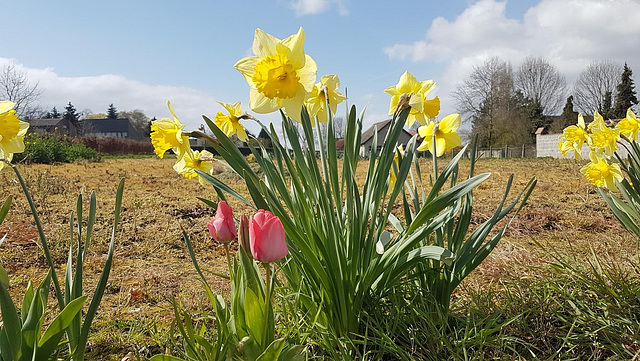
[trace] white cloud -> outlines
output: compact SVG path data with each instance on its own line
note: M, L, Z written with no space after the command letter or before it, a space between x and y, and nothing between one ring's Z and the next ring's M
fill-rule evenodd
M446 69L438 82L443 89L449 91L472 71L473 67L492 56L498 56L516 66L525 56L542 56L557 67L571 83L588 64L595 60L611 60L628 63L633 70L640 73L640 23L636 18L640 11L640 2L632 0L543 0L526 11L522 19L509 18L506 13L507 1L481 0L472 4L453 20L448 20L442 17L435 18L427 30L423 39L416 39L410 43L395 44L383 50L392 59L417 62L436 62L446 64Z
M322 13L327 11L334 5L337 7L338 11L341 16L345 16L349 14L349 12L343 0L295 0L290 3L290 7L294 10L297 16L309 15L313 15Z
M64 77L56 74L52 68L38 69L26 67L12 59L0 58L0 67L6 64L14 64L17 70L26 72L32 82L38 82L39 89L43 91L39 103L46 109L50 109L55 106L61 113L69 101L75 106L78 111L89 109L96 113L105 112L112 102L119 111L141 109L147 116L160 118L171 116L166 106L166 101L170 100L179 119L190 129L196 129L203 121L201 115L213 116L212 109L219 108L215 98L203 92L191 88L162 85L151 85L129 79L123 76L110 74L94 76L74 77Z

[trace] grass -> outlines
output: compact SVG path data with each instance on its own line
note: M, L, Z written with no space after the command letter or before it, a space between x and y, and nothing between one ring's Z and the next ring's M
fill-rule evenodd
M492 176L475 191L475 220L479 223L489 217L503 190L509 174L515 173L514 186L521 189L532 176L538 177L538 184L526 206L496 249L480 267L467 278L453 300L454 311L446 323L435 322L428 312L430 300L418 297L405 300L380 300L379 313L370 315L368 333L361 336L363 356L368 359L631 359L640 351L640 290L638 248L635 238L620 227L596 191L578 172L582 164L574 160L536 159L480 159L475 172L491 172ZM173 159L136 158L104 159L100 162L51 165L25 165L21 168L39 208L55 261L62 266L66 260L69 212L74 206L76 193L97 190L98 209L93 250L87 258L87 281L96 283L103 264L109 237L109 225L117 184L121 177L127 177L121 223L110 281L94 325L89 347L91 360L119 360L130 351L145 356L160 352L171 345L168 335L173 315L170 301L176 296L188 310L203 309L208 302L185 252L181 236L181 226L190 234L201 266L208 272L214 292L228 293L228 284L210 273L226 271L223 247L212 243L205 228L214 213L194 197L216 198L214 190L180 177L172 169ZM41 280L47 269L26 202L11 171L1 171L2 199L8 194L14 195L14 206L0 229L0 234L9 233L0 250L0 260L11 276L11 293L20 294L30 279ZM244 196L248 196L241 179L220 166L214 171ZM236 214L251 211L244 205L230 198L229 202ZM412 291L409 284L397 294L401 296Z

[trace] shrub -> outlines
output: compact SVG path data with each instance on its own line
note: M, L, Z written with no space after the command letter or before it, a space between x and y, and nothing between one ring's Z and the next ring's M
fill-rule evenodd
M46 164L72 162L79 160L99 160L98 152L80 143L73 142L73 140L65 136L49 134L42 135L34 133L31 133L25 136L25 150L23 153L15 154L14 159L16 162L23 161L29 163L41 163Z
M153 147L150 141L143 141L128 139L109 137L105 138L91 137L83 137L79 138L76 138L76 141L96 151L101 154L117 155L130 154L146 154L153 153Z

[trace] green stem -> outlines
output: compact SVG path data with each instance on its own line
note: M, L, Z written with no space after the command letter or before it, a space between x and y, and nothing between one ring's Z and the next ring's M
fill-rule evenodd
M432 138L433 147L432 148L432 161L433 165L434 181L435 183L435 180L438 176L437 155L436 148L436 129L435 129L437 125L434 125L433 133Z
M231 258L230 254L229 247L228 243L224 243L224 246L226 257L228 268L229 275L229 279L232 279L232 267Z
M52 257L51 256L47 241L40 222L37 210L24 180L18 170L16 166L4 160L3 161L12 167L17 177L29 204L39 235L47 263L49 266L51 271L54 288L60 310L63 310L65 306L65 302L58 279Z
M267 348L267 341L269 338L268 334L269 330L268 331L269 319L269 312L271 304L271 279L272 281L271 272L271 263L262 263L266 271L266 286L265 295L264 318L264 328L263 339L262 344L263 342L263 347Z

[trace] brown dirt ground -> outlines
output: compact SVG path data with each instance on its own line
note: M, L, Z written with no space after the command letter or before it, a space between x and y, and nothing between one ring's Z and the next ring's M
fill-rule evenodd
M181 235L181 226L190 234L201 265L206 271L225 273L226 265L222 246L214 244L206 231L206 224L214 215L196 196L217 200L212 187L203 187L195 180L186 180L172 171L173 159L112 159L94 163L18 166L37 203L55 261L60 265L65 264L69 241L69 211L75 207L77 193L83 193L86 217L90 190L95 190L98 201L97 221L87 263L87 288L92 290L101 272L110 235L116 188L120 178L126 178L122 217L117 238L113 269L95 325L113 330L111 337L120 339L103 342L128 342L126 333L119 332L113 322L149 322L168 325L172 317L170 300L177 296L189 307L201 307L206 303L202 288L185 250ZM571 160L541 159L479 159L475 173L492 172L491 177L474 192L475 220L480 222L489 217L504 191L509 175L515 173L513 193L517 193L531 177L537 177L538 183L526 206L515 220L500 244L484 263L463 283L459 295L464 296L465 289L498 285L502 280L541 276L552 251L587 256L591 246L598 254L608 254L615 258L634 258L638 252L636 240L619 226L604 202L579 172L582 163ZM14 203L8 217L0 227L0 235L8 234L6 242L0 248L0 261L10 274L12 295L21 297L29 280L40 281L45 274L46 265L28 205L13 172L5 168L0 174L0 200L10 194L14 196ZM217 176L248 197L240 179L220 165L216 170ZM227 282L209 273L214 292L227 293ZM248 207L230 198L229 202L236 215L251 212ZM463 159L461 173L465 175L469 162ZM424 169L430 169L430 161L424 160Z

